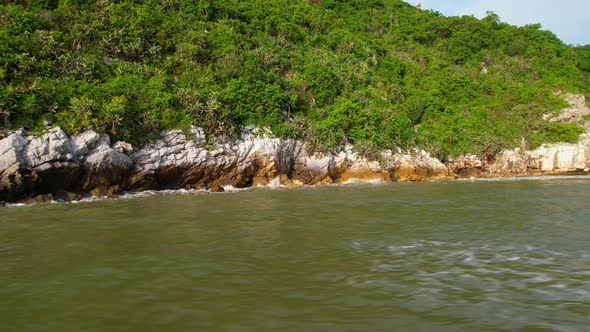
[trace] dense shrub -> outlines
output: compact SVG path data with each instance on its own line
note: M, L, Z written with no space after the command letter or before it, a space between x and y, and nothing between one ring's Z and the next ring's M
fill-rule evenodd
M443 157L464 153L490 154L503 148L518 146L523 138L532 145L545 141L574 141L581 130L573 125L544 124L541 114L563 108L563 102L551 93L557 90L588 93L590 70L589 46L569 47L538 25L515 27L502 22L493 12L481 20L473 17L444 17L439 13L420 9L398 0L345 1L331 0L260 0L140 1L37 0L31 1L3 1L0 7L0 126L41 128L44 119L51 119L71 134L93 128L141 145L159 130L200 125L211 135L237 132L238 127L251 124L268 127L279 135L305 139L312 150L325 151L345 142L356 143L365 155L374 155L377 149L418 146Z
M544 131L544 141L548 143L557 142L574 143L578 142L578 138L580 134L585 133L585 129L574 123L548 123Z

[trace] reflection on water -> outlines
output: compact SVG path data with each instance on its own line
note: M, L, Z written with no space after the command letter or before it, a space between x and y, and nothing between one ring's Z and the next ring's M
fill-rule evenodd
M4 331L176 331L199 330L244 331L273 330L338 331L590 331L590 181L579 177L536 180L357 185L296 190L255 190L218 194L195 192L178 195L150 195L129 199L0 209L0 314Z

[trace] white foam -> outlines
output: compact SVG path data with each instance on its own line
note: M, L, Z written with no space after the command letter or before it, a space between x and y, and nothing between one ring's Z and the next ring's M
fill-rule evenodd
M245 191L250 189L252 188L237 188L231 185L226 185L228 186L223 186L224 192L238 192Z
M259 184L251 188L261 188L272 189L283 188L287 188L287 186L282 185L280 181L280 177L276 177L269 180L267 185L265 185Z
M534 277L524 280L525 282L530 283L544 283L549 282L554 280L555 279L543 273L530 273L532 274L527 273L527 275L533 275Z
M196 190L198 189L178 189L176 190L149 190L137 192L124 192L123 194L116 196L110 198L113 199L132 199L140 197L145 197L161 195L167 195L165 196L174 195L192 195L207 192L203 189ZM99 200L105 199L108 197L99 197Z
M202 189L177 189L175 190L147 190L136 192L126 192L113 196L98 196L86 197L79 200L66 201L60 200L54 200L48 203L50 204L75 204L86 203L109 200L123 200L162 195L191 195L208 192L208 190ZM254 189L258 187L270 189L287 188L286 186L281 185L278 177L271 180L268 185L264 186L237 188L231 185L223 186L224 192L230 192L228 193L247 191ZM6 203L5 207L22 207L38 205L34 203L30 204L20 203Z
M27 204L19 203L6 203L5 207L9 208L16 207L23 207L28 206Z
M274 177L276 178L271 179L266 187L272 189L280 188L284 188L286 186L283 186L280 182L280 181L279 177Z
M56 205L61 204L73 204L88 203L111 200L125 200L161 195L192 195L207 192L207 190L194 190L180 189L178 190L163 190L157 191L153 190L149 190L137 192L124 192L118 195L112 196L97 196L85 197L79 200L65 201L60 199L58 200L53 200L47 203ZM17 203L7 203L5 207L20 207L33 206L38 204L32 203L33 204Z
M481 178L464 178L458 179L455 181L466 182L501 182L524 181L532 181L555 180L571 180L575 179L580 180L590 180L590 176L586 175L540 175L536 176L523 176L503 177Z
M207 190L195 190L180 189L176 190L158 190L160 191L149 190L138 192L128 192L115 196L98 196L88 197L78 200L67 202L60 200L56 200L49 203L53 204L73 204L93 202L106 200L131 199L142 197L160 195L188 195L198 193L207 192ZM554 180L569 180L573 179L580 180L590 180L590 176L580 175L574 175L570 176L534 176L512 177L480 178L458 179L457 181L509 182L512 181L531 181ZM379 179L373 179L369 180L352 178L344 182L331 184L327 186L337 186L361 184L383 184L389 182ZM268 185L256 187L270 189L287 188L289 187L281 185L279 176L270 180ZM224 191L229 193L247 191L254 189L254 187L239 188L229 185L223 187ZM36 204L12 203L6 203L5 207L11 208L31 206ZM418 244L419 246L426 244L437 246L443 244L436 241L423 241L424 244ZM309 185L305 185L301 188L317 188L317 186Z
M367 179L355 178L351 178L346 181L340 183L345 185L354 184L358 184L362 183L367 184L379 184L387 182L381 179Z

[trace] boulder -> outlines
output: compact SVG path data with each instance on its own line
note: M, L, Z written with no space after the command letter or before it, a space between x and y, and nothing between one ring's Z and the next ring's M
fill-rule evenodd
M280 185L289 187L293 186L293 180L292 182L286 174L281 174L279 177L279 181Z
M291 181L291 184L286 185L291 188L298 188L303 186L305 184L299 180L294 179L294 180Z
M57 200L67 202L77 201L82 199L84 197L79 193L71 192L63 190L59 190L53 195L55 200Z
M424 151L419 151L415 150L408 154L393 155L389 162L390 176L392 180L404 182L405 181L416 182L430 180L441 180L450 179L454 177L450 175L447 167L440 161Z
M324 155L321 154L309 155L306 150L304 144L299 144L296 150L292 173L292 179L298 180L305 184L314 184L322 181L329 176L331 172L335 167L334 156L326 154Z
M255 176L252 181L252 187L261 187L268 186L269 182L269 181L266 177L260 176Z
M332 184L334 183L333 179L329 176L325 176L320 180L314 182L313 185L320 186Z
M28 168L35 168L45 163L49 163L57 161L74 161L70 141L64 132L58 127L51 129L45 134L40 137L32 137L24 148L23 153L24 160Z
M225 192L225 189L222 187L218 185L216 185L212 186L209 190L209 191L214 193Z
M50 203L54 201L54 198L52 194L40 194L42 195L37 195L33 197L28 198L21 201L21 203L28 204L43 204Z
M130 172L133 165L132 159L128 156L111 148L104 144L101 144L87 156L83 164L84 170L82 185L82 190L94 194L105 194L109 195L122 190L122 186Z
M473 155L462 155L445 163L446 166L451 174L455 174L460 177L474 177L481 176L484 171L484 161L479 156Z
M87 155L90 151L90 149L94 148L95 143L100 139L100 135L92 130L89 130L73 138L69 141L72 152L75 156L82 156Z
M53 162L45 163L39 166L32 168L32 173L39 177L40 181L35 191L42 193L54 193L63 190L77 190L82 173L82 169L80 163L77 161L55 161Z
M39 137L25 136L24 131L20 130L0 141L0 197L13 201L28 196L49 194L61 189L69 189L75 185L80 174L80 163L74 158L68 137L60 128L56 127L49 130Z
M115 150L121 153L128 154L133 152L133 146L130 144L122 141L118 141L111 147Z
M355 160L348 168L343 170L339 177L339 181L343 182L359 180L364 181L386 181L390 179L390 174L381 166L379 162L375 161L369 161L363 158Z
M207 143L207 139L204 131L201 127L191 126L190 129L190 134L192 142L194 142L195 146L200 148L204 148L205 147Z
M9 169L19 169L24 162L24 157L23 159L22 153L25 148L27 141L24 135L24 131L20 130L1 140L0 141L0 175L4 172Z

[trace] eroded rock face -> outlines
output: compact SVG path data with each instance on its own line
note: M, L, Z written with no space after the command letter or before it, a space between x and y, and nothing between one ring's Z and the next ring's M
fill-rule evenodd
M489 172L495 175L550 174L587 173L590 166L590 124L582 119L590 113L590 109L587 105L585 96L576 94L561 95L565 101L569 103L571 107L563 109L556 117L545 116L545 119L551 122L567 122L583 124L587 131L585 134L581 135L577 144L558 143L556 144L545 144L535 150L523 151L519 149L504 151L497 155L494 162L489 164Z
M379 162L373 161L369 161L365 159L361 159L351 164L351 166L347 168L344 168L338 179L341 182L345 182L358 180L365 181L388 181L391 176L389 172L383 168Z
M562 96L571 107L561 110L557 116L547 115L543 117L550 122L568 122L582 124L587 130L586 134L581 135L577 144L560 143L554 144L545 144L535 150L523 150L519 148L503 151L493 156L492 160L483 160L477 156L461 156L455 160L447 163L450 171L460 176L506 176L529 175L558 174L587 174L590 166L590 122L584 121L583 116L590 114L584 95L570 94L557 94Z
M378 161L368 160L356 154L350 144L332 153L322 154L310 154L302 141L274 139L269 131L246 127L241 138L216 138L220 143L210 145L201 128L193 127L186 132L179 130L164 131L151 146L137 149L124 142L111 143L108 136L89 131L69 139L59 127L50 129L40 136L29 136L22 130L13 133L0 141L0 201L15 201L32 198L31 202L45 202L49 200L74 200L86 195L110 195L125 191L173 189L207 189L221 192L224 187L231 186L238 188L281 184L288 187L298 187L302 185L319 185L360 180L365 181L420 181L453 179L457 177L470 177L587 172L590 165L590 135L582 135L579 144L563 144L545 145L533 151L510 150L499 153L490 160L485 160L473 155L465 155L444 164L424 151L384 151Z
M334 176L333 171L336 165L334 161L334 157L331 155L323 155L319 154L315 155L309 155L303 144L299 144L296 150L292 172L292 178L306 184L316 184L325 180L332 175Z
M91 151L84 159L83 163L84 173L81 185L83 191L95 194L104 194L108 195L119 192L123 189L122 184L129 174L133 164L132 158L106 145L102 145Z
M45 201L49 196L61 199L67 199L75 196L66 195L60 198L58 193L69 192L88 192L98 187L109 186L122 181L126 171L130 170L132 162L129 157L111 148L108 136L101 136L94 132L89 131L71 139L58 127L47 130L42 136L28 136L21 130L0 141L0 200L14 201L28 197L42 197Z
M68 138L60 128L53 128L40 137L26 136L22 130L16 132L0 142L0 156L0 199L12 201L21 198L50 193L59 189L70 189L75 183L80 174L80 162L74 158Z
M87 155L94 146L96 142L100 139L100 135L93 131L87 131L70 140L70 145L72 152L75 156L82 156Z
M254 178L272 178L280 174L287 174L291 171L294 160L293 155L297 145L295 141L266 138L251 138L247 140L235 140L218 145L213 149L205 149L206 140L200 128L191 128L191 140L181 131L175 130L162 133L161 138L149 147L136 152L131 155L134 165L132 174L129 181L129 187L134 190L167 188L171 189L182 188L192 189L199 188L210 188L214 186L233 186L239 188L250 186Z
M5 138L0 141L0 175L7 170L15 167L19 168L24 161L22 154L27 142L22 129Z
M473 155L463 155L447 162L446 165L449 169L449 173L454 174L461 177L475 177L480 176L485 171L484 166L484 162L479 156Z
M588 146L582 143L576 144L556 144L544 145L532 151L520 151L519 149L504 151L497 155L495 162L489 165L489 172L496 175L549 174L562 174L587 172L590 165L590 156L588 153Z
M444 180L454 178L454 175L449 175L449 169L439 160L433 157L428 152L415 150L407 154L399 154L392 156L393 161L390 167L390 173L393 179L397 181L414 181L437 180Z
M585 95L568 93L563 95L559 94L570 106L570 107L561 110L557 116L553 116L550 114L545 115L544 119L550 122L566 122L575 123L581 121L584 116L590 114L590 109L587 105Z

